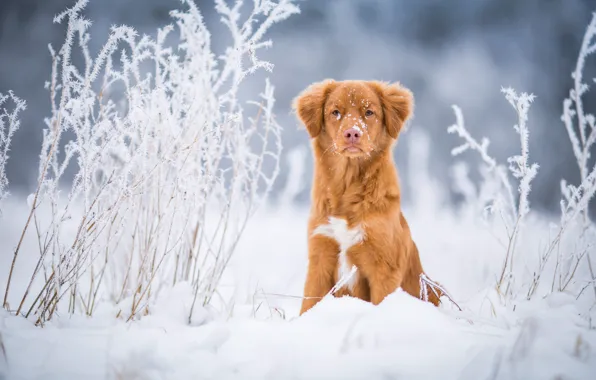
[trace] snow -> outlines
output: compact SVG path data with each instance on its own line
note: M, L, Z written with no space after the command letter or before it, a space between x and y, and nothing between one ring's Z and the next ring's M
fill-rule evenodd
M399 289L377 306L349 297L335 298L329 295L302 316L298 317L306 268L306 227L308 215L306 208L269 208L258 213L244 234L220 292L223 302L195 313L189 325L187 317L192 299L192 288L183 282L164 292L150 308L150 314L130 323L114 318L114 310L104 304L93 318L61 315L42 328L34 327L32 322L0 311L0 333L7 352L6 379L357 379L397 378L418 379L438 378L447 379L592 379L596 369L596 333L579 314L575 298L561 292L518 304L514 311L500 304L491 286L491 272L500 265L500 246L488 244L491 233L448 212L437 213L432 218L423 212L405 211L427 272L447 288L464 309L461 313L445 302L439 309L414 298Z
M359 124L354 124L351 128L355 130L361 134L363 133L363 131L360 126Z

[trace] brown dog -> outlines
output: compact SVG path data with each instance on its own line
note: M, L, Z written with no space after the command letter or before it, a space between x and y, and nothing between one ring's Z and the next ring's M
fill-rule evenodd
M309 263L300 315L310 309L337 284L338 280L353 275L335 295L350 295L378 304L388 295L400 287L413 296L420 297L420 275L424 273L416 246L400 207L400 191L397 173L392 157L392 148L403 125L413 112L413 94L398 83L392 85L375 81L338 81L329 80L312 85L299 95L293 105L311 137L315 160L312 206L308 228ZM430 291L427 300L438 306L439 298Z

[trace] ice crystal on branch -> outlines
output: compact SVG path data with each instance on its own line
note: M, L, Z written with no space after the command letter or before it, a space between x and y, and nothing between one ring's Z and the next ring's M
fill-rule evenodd
M13 135L18 129L20 125L19 117L19 113L23 111L26 107L26 103L11 92L6 95L0 94L0 207L2 201L8 194L7 185L8 187L8 182L5 171L6 163L9 157L10 146ZM9 104L9 100L12 104L12 108L8 108Z

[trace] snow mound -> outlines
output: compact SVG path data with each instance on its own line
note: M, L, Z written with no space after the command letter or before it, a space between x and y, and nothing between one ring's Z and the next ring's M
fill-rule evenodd
M29 379L214 379L375 379L396 378L419 379L437 378L448 379L541 379L562 376L566 379L589 379L596 368L596 332L578 327L577 310L562 297L542 302L519 324L510 328L496 327L476 322L443 308L438 308L414 298L399 289L377 306L350 297L326 298L301 317L288 320L260 320L241 317L217 320L196 327L183 323L177 314L146 317L132 323L114 322L112 326L99 326L92 320L75 320L63 319L42 329L33 327L26 320L2 314L2 331L8 354L8 378Z

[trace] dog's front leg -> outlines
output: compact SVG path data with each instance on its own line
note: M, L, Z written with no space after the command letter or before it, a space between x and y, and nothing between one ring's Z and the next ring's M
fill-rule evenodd
M370 291L370 301L377 306L385 297L393 292L402 285L407 267L407 254L399 246L382 244L388 240L383 240L378 239L371 239L349 249L348 256L351 257L361 273L366 279L368 283Z
M397 288L401 286L402 280L403 278L398 271L392 270L379 270L379 272L368 278L371 294L371 302L375 305L377 305L383 301L386 296L394 292Z
M339 250L339 246L336 241L328 237L319 235L310 236L308 243L309 253L308 271L304 289L304 296L300 313L301 315L311 308L327 294L332 288L334 284L334 276L337 266L337 254Z

